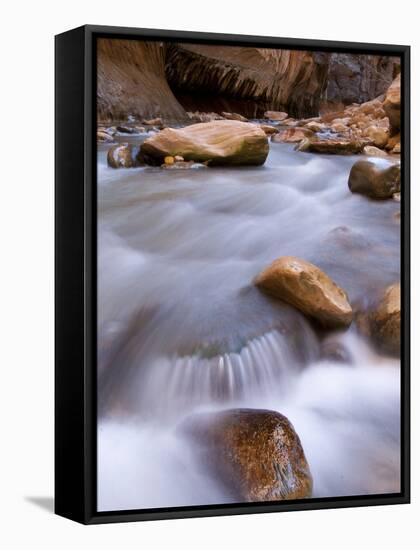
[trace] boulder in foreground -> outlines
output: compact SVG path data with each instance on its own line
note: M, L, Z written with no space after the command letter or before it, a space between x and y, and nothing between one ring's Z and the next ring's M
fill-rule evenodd
M309 262L293 256L284 256L277 259L257 276L254 282L263 291L292 305L310 317L314 318L325 327L335 328L348 326L352 320L352 310L346 294L332 279L316 266Z
M400 165L396 164L389 166L383 167L371 161L360 160L353 165L349 175L348 184L350 190L354 193L359 193L375 199L383 199L392 198L393 194L400 192Z
M254 409L233 409L216 413L200 414L186 420L183 426L183 432L192 437L201 453L201 458L231 493L240 501L247 502L269 501L299 499L310 497L312 493L312 479L309 467L299 438L290 422L285 416L273 411Z
M194 124L187 127L178 129L168 128L145 140L140 148L142 156L148 164L157 165L162 164L165 157L180 155L187 161L206 162L210 165L260 165L264 163L269 151L268 140L266 134L259 126L249 123L227 120L220 120L211 122Z

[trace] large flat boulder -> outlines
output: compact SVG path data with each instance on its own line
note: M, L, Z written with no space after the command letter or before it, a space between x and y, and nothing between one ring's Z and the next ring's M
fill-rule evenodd
M260 165L264 163L269 151L268 139L264 131L258 126L251 123L229 120L222 120L205 123L200 123L179 129L167 128L144 141L141 147L141 155L148 164L162 164L165 157L181 155L186 161L206 162L210 165Z
M348 185L352 193L359 193L375 199L383 199L392 198L394 194L400 192L400 185L401 177L399 164L381 166L374 162L365 160L360 160L353 165L349 174Z
M312 492L312 476L300 440L289 420L285 416L273 411L254 409L233 409L215 413L196 415L186 420L182 428L183 432L193 439L201 453L200 459L239 501L252 502L299 499L310 497Z
M312 138L306 138L302 140L298 146L297 150L307 152L312 152L322 154L356 154L360 153L367 142L363 140L353 138L337 137L325 139L316 137Z
M352 320L352 310L345 292L333 280L314 264L293 256L284 256L277 259L257 276L254 282L256 286L265 292L290 304L300 310L306 315L315 319L323 326L335 328L348 326Z

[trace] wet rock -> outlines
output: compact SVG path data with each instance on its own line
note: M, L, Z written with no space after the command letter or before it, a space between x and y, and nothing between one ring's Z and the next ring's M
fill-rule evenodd
M223 112L221 114L225 119L230 120L234 120L244 122L248 122L248 119L245 117L237 113Z
M390 151L393 150L396 146L400 144L400 133L399 133L392 136L390 137L385 147L385 149Z
M340 122L336 122L331 124L331 131L335 133L343 133L347 131L348 131L348 127L344 124Z
M101 131L97 131L97 141L103 143L111 143L114 141L112 136L106 132Z
M378 148L378 147L368 145L363 148L363 154L374 157L384 158L388 158L388 154L384 151L383 150Z
M359 193L375 199L384 199L391 198L393 194L400 191L400 167L398 164L382 168L375 163L370 161L360 160L355 163L351 169L348 181L349 190L354 193Z
M356 139L340 138L324 139L320 139L316 138L306 138L298 145L297 150L300 151L311 152L323 154L356 154L361 152L366 143L365 141Z
M356 319L357 324L362 333L369 337L377 348L386 353L396 356L400 355L400 340L401 330L400 326L401 320L401 308L400 285L398 282L385 289L376 307L366 312L361 312L357 314Z
M120 125L116 127L117 132L125 134L133 134L137 133L137 131L134 127L130 127Z
M271 120L279 121L283 121L287 119L288 117L288 113L280 111L267 111L264 113L264 117Z
M264 124L259 124L259 127L267 134L265 135L270 135L275 134L279 131L278 127L270 125Z
M349 326L352 320L352 310L346 294L333 280L314 264L293 256L285 256L277 259L259 274L254 281L256 286L271 296L285 301L319 322L322 326L334 328Z
M385 112L389 119L392 128L395 132L399 131L400 127L400 123L401 115L400 111L401 95L401 79L399 74L394 80L391 85L386 92L385 99L383 104L383 108Z
M142 123L148 126L159 126L159 127L163 126L163 122L161 118L159 117L157 117L155 118L141 121L144 122Z
M164 163L161 167L161 168L173 170L184 169L196 169L207 168L206 164L202 163L197 163L193 161L175 161L177 162L169 163Z
M370 139L375 147L382 148L387 144L389 138L389 134L385 129L375 126L370 126L364 131L364 136Z
M271 141L275 143L298 143L305 138L310 138L315 134L310 130L306 128L293 127L295 128L280 129L279 132L271 137Z
M274 411L254 409L233 409L211 414L198 414L185 421L181 430L195 441L201 460L238 500L244 502L254 502L299 499L310 497L312 493L312 476L299 438L289 420L284 416Z
M400 154L401 152L401 147L400 143L397 143L393 149L392 149L391 153L394 154Z
M141 147L141 151L148 163L160 165L165 157L180 155L187 161L203 162L208 161L209 165L260 165L264 163L269 152L268 139L263 130L254 124L235 121L222 120L206 123L201 123L178 129L168 128L145 140Z
M312 121L305 125L306 128L311 131L316 133L326 131L328 128L328 124Z
M108 150L107 157L107 162L110 167L115 168L130 168L142 165L141 161L138 157L140 147L125 143L122 144L114 145Z
M336 363L352 364L353 362L352 356L351 354L344 344L336 339L330 339L326 338L321 344L320 351L320 356L322 360L329 361Z

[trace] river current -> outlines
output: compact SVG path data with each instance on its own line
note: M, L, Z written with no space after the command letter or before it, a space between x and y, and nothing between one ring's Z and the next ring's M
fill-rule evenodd
M203 168L187 170L164 170L157 168L112 169L106 165L106 145L98 145L98 510L111 510L230 503L232 498L197 460L192 445L176 430L183 418L197 411L239 407L274 409L289 417L301 440L314 480L313 497L322 497L399 492L400 477L400 361L380 355L350 327L349 331L322 334L296 310L259 292L252 284L253 278L277 256L294 255L317 264L347 292L352 305L372 302L384 286L399 280L400 250L399 202L375 201L348 192L348 174L357 157L316 155L294 151L291 145L270 143L270 153L264 166L252 168ZM345 350L349 360L344 363L323 356L325 340Z

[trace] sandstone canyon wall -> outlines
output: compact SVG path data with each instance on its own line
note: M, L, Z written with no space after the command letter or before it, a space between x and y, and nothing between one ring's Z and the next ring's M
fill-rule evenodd
M385 93L400 69L400 59L388 56L370 55L342 54L334 53L330 56L328 82L325 96L325 100L331 105L341 104L346 105L353 103L362 103L375 98Z
M99 121L109 121L126 120L129 114L139 119L161 116L168 120L180 120L188 118L185 111L175 98L166 80L165 71L166 46L160 42L154 42L100 38L97 44L97 112Z
M295 118L317 116L320 110L336 110L347 104L365 102L384 93L399 70L399 60L385 56L340 54L246 47L168 43L113 39L98 39L98 74L97 101L98 121L126 120L130 114L138 119L161 117L167 122L188 120L187 111L218 112L227 111L236 112L251 118L261 117L266 110L285 111Z
M246 116L254 118L262 117L265 110L283 110L296 117L310 116L318 113L319 103L326 86L328 69L328 54L312 52L229 46L174 44L168 48L166 71L169 84L180 101L188 110L236 111Z

